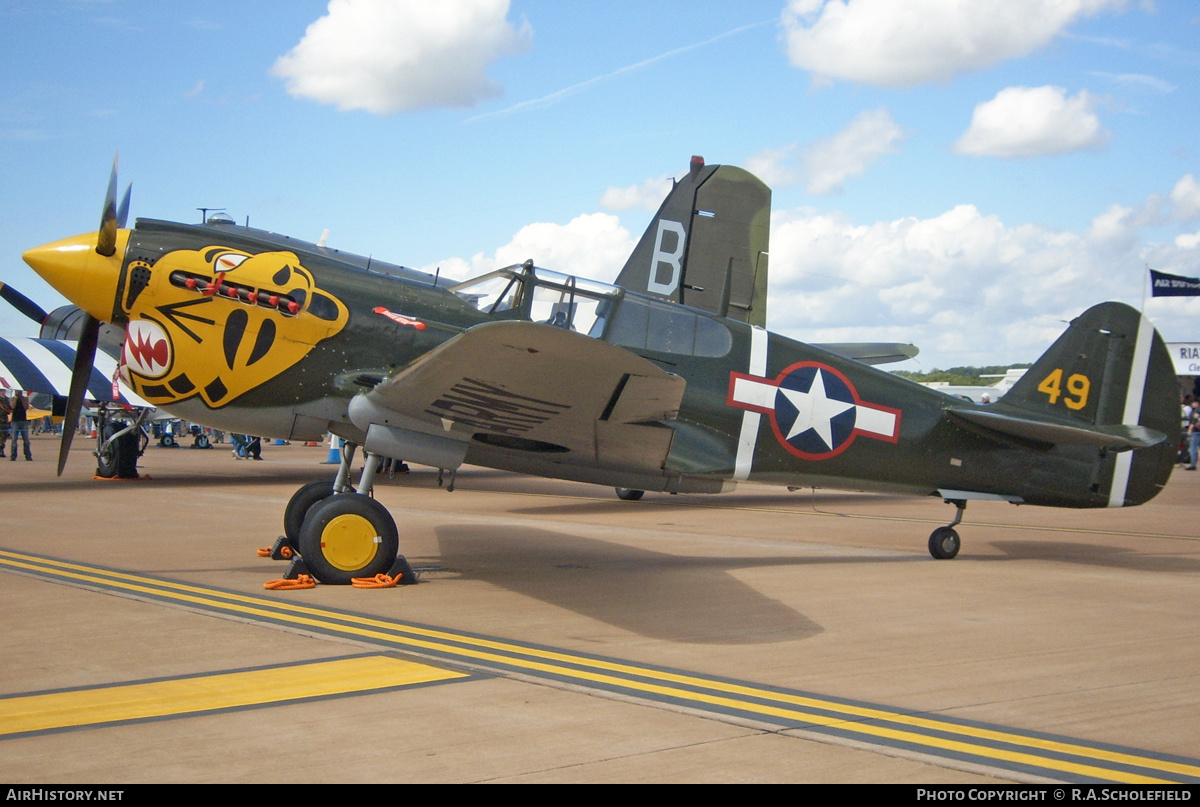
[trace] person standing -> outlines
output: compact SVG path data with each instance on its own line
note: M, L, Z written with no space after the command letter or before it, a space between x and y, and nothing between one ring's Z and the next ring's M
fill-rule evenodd
M1190 462L1185 468L1185 470L1194 471L1197 467L1198 456L1200 456L1200 409L1193 405L1192 410L1186 430L1188 440L1189 458Z
M17 456L17 448L18 436L23 438L24 453L26 461L32 461L29 437L28 402L22 391L17 391L12 401L11 422L11 433L12 441L10 457L10 461L15 461Z
M9 422L11 413L11 405L5 391L0 390L0 459L4 455L10 428Z

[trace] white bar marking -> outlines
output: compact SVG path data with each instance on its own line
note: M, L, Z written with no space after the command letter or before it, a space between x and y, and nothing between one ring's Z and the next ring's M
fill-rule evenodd
M732 400L740 404L767 409L773 409L778 387L756 379L737 377L734 381L732 396Z
M733 480L745 481L751 473L761 419L761 413L747 410L743 414L743 421L738 441ZM766 372L767 358L767 330L752 325L748 374L757 377L764 377ZM769 406L773 408L774 394L773 387ZM735 396L741 386L735 381Z
M1140 416L1154 331L1153 327L1145 316L1140 316L1122 421L1123 425L1137 425ZM1108 505L1110 507L1124 507L1133 458L1133 451L1124 451L1116 455Z
M896 436L896 417L895 413L860 405L856 409L855 430L892 439Z

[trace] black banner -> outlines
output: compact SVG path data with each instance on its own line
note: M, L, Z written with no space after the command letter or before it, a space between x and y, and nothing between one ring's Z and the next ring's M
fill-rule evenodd
M1178 276L1150 269L1151 281L1151 292L1153 297L1164 296L1200 296L1200 279Z

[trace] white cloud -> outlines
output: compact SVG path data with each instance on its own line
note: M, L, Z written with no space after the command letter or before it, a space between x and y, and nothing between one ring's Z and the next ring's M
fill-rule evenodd
M840 191L846 180L860 175L882 156L895 152L904 133L884 106L858 114L846 127L830 137L817 140L803 147L798 144L760 151L745 161L745 168L770 186L778 188L803 183L810 194L824 195Z
M1188 174L1179 180L1168 197L1173 205L1172 216L1178 220L1189 221L1200 218L1200 185L1192 174Z
M1157 223L1145 211L1157 208L1153 199L1138 207L1113 206L1098 215L1083 234L1027 224L1011 225L965 204L928 219L906 218L860 225L841 215L807 208L776 212L772 219L769 327L803 341L913 341L923 352L917 359L924 368L1032 361L1065 329L1065 322L1091 305L1111 298L1140 305L1146 266L1194 277L1200 233L1182 235L1169 242L1147 242L1143 227ZM1187 341L1199 338L1200 298L1162 300L1149 298L1146 311L1167 340Z
M616 216L605 213L579 215L565 225L543 222L527 225L517 232L509 243L497 249L492 257L480 252L468 259L448 258L423 269L432 273L438 268L443 276L459 279L466 279L501 267L521 263L531 258L537 266L566 274L607 282L613 282L635 245L633 238Z
M526 23L517 28L507 21L508 0L440 0L437 4L420 0L330 0L326 15L309 25L302 40L271 67L272 74L285 80L288 93L346 110L359 109L381 114L436 107L468 107L500 93L500 88L485 75L490 64L500 57L520 52L527 47L532 31Z
M1124 9L1125 0L944 0L789 0L781 16L790 63L826 79L838 79L884 86L910 86L931 81L947 81L955 75L1028 54L1040 48L1076 20L1105 11Z
M600 206L605 209L619 211L641 208L653 212L657 210L673 186L673 179L666 174L631 186L620 188L609 186L601 197Z
M903 132L885 107L862 112L848 125L832 137L816 141L805 150L803 157L806 191L820 195L838 191L847 179L860 175L872 164L883 155L894 152Z
M1023 87L1010 87L1000 91L993 99L976 106L970 126L954 146L955 152L977 156L1028 157L1099 148L1107 143L1109 136L1092 109L1095 99L1084 90L1074 97L1066 97L1066 90L1060 87L1044 86L1035 88Z
M799 151L799 144L792 144L778 149L764 149L744 161L744 168L772 188L788 187L803 181L803 176L798 167L794 165Z
M1192 249L1200 245L1200 232L1184 234L1176 237L1174 241L1175 245L1183 249Z
M1100 71L1092 71L1092 74L1110 80L1114 83L1125 88L1145 89L1162 94L1169 94L1175 91L1177 87L1164 80L1157 77L1144 74L1135 74L1129 73L1117 74Z

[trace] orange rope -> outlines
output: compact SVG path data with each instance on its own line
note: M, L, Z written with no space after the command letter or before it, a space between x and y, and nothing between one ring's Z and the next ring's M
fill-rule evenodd
M287 560L293 557L294 552L290 546L286 545L280 548L279 554L281 558ZM269 547L267 548L261 548L256 550L257 557L271 557L273 549Z
M402 574L397 574L394 578L390 577L386 574L381 573L372 578L352 578L351 582L354 587L359 588L374 589L395 587L401 579Z
M309 575L303 574L294 580L290 580L282 579L269 581L263 584L264 588L270 590L289 590L310 589L316 587L316 581Z

